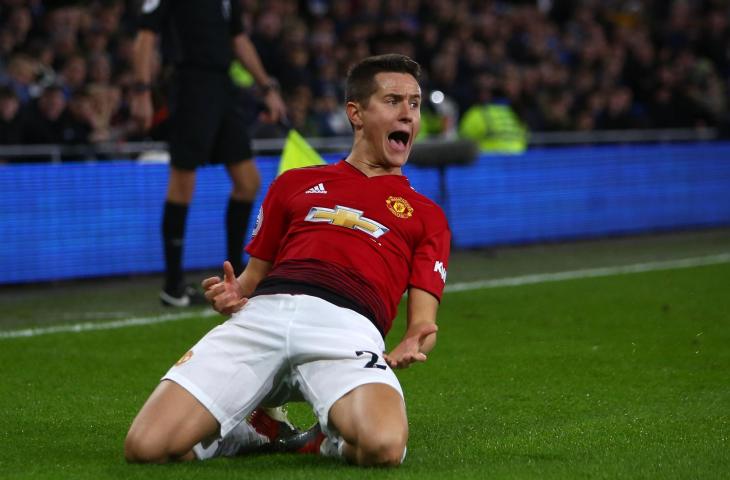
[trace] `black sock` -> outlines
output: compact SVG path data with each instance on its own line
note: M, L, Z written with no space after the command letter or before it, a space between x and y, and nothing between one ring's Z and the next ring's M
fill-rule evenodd
M227 258L231 263L237 276L243 271L243 243L251 212L253 206L251 202L237 200L233 198L229 198L226 214L227 244Z
M164 205L162 228L163 244L165 260L165 290L172 293L176 292L179 289L183 282L182 260L186 219L188 211L188 205L184 204L179 204L166 201Z

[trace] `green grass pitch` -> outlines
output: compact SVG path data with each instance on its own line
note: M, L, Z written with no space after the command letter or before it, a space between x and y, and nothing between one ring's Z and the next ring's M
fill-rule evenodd
M368 478L386 479L543 478L729 478L730 464L730 264L701 267L480 290L446 294L441 308L439 342L427 363L398 372L406 394L411 432L407 459L400 469L389 471L352 468L329 459L292 455L256 456L179 465L154 466L126 465L122 453L123 438L133 417L166 369L217 321L208 317L115 330L54 334L28 338L0 338L0 479L218 479L225 478L278 479ZM313 417L302 404L289 407L294 420L307 426ZM403 320L402 314L389 338L391 346L401 335Z

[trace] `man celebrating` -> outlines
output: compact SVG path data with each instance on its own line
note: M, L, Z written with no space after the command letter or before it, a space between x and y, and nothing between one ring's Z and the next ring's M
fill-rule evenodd
M446 279L450 234L444 214L436 204L413 190L402 172L420 125L420 66L403 55L384 55L365 59L348 72L346 112L354 130L354 144L347 158L334 165L292 170L276 179L266 195L248 251L251 257L245 271L236 279L230 263L224 263L224 279L213 277L204 281L205 295L217 311L233 317L211 331L171 368L133 421L124 450L129 461L154 462L200 458L208 445L229 440L257 405L279 405L289 400L304 399L314 408L322 433L315 447L322 454L340 457L360 465L398 466L405 456L408 428L402 390L392 369L423 361L436 342L436 312ZM402 341L390 352L385 354L383 337L389 332L401 297L408 290L407 329ZM249 439L239 436L242 448Z

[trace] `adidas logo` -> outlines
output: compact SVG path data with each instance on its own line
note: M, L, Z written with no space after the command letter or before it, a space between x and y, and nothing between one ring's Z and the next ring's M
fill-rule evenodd
M315 194L324 194L328 193L323 184L324 183L320 183L316 185L305 191L306 194L314 193Z

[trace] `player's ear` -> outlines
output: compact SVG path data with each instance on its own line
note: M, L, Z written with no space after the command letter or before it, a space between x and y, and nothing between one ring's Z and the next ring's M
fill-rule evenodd
M351 101L346 103L346 113L350 122L355 129L362 127L362 117L361 119L362 110L361 105L357 102L353 102Z

